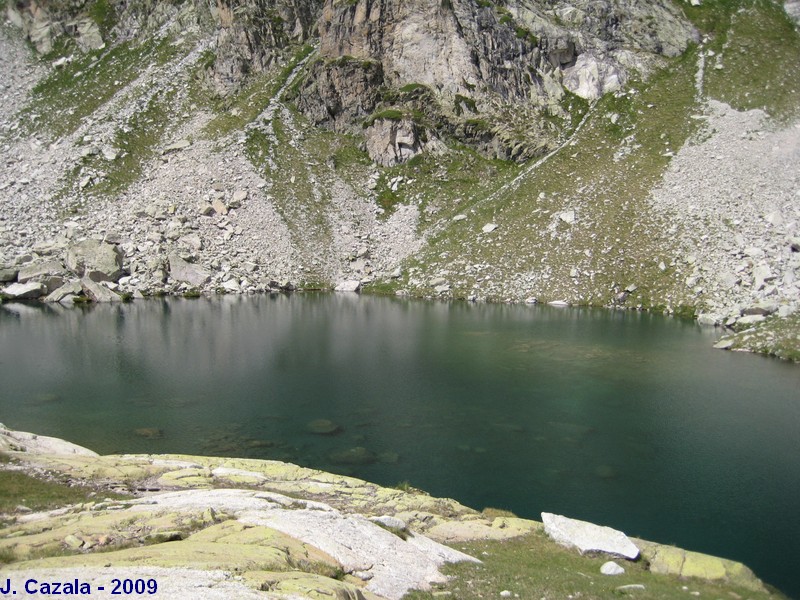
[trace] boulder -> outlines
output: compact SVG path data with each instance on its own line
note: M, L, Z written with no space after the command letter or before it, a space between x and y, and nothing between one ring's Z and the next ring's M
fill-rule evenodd
M754 269L753 273L754 281L753 288L757 291L763 289L765 285L765 282L774 279L774 275L773 275L769 266L767 265L760 265Z
M37 282L30 282L26 283L14 283L3 290L3 294L13 299L34 299L39 298L45 294L46 292L45 286L41 283Z
M494 223L488 223L482 227L482 232L485 233L490 233L496 230L496 229L500 226Z
M381 516L377 516L371 517L368 519L387 528L394 529L403 531L407 530L407 526L406 522L398 518L392 516L386 515Z
M335 288L335 291L340 292L358 292L361 285L360 281L356 280L346 280L338 283Z
M613 576L616 575L620 575L625 573L625 569L615 562L613 561L608 561L601 566L600 570L601 574Z
M595 100L608 92L616 91L624 84L626 77L624 70L613 60L609 57L590 52L586 52L578 56L574 65L564 70L563 86L579 97L589 100Z
M239 283L236 279L230 279L222 283L222 287L226 292L233 293L241 293L241 287Z
M758 314L741 317L741 318L737 320L737 325L749 326L757 324L763 322L766 318L765 316Z
M575 210L569 210L563 212L559 214L559 219L563 222L572 225L575 221Z
M163 149L162 154L167 154L181 151L190 147L191 146L191 142L185 139L176 142L167 146Z
M199 203L197 209L198 213L202 216L210 216L215 214L214 207L209 203L204 201Z
M649 563L649 570L655 574L685 577L695 577L709 581L723 582L757 592L763 592L765 588L763 584L748 567L738 562L642 540L637 539L636 543L641 549L643 559Z
M718 277L719 282L723 289L732 289L741 282L741 278L735 274L731 272L722 272Z
M206 284L211 279L211 272L207 269L201 266L190 263L184 260L176 253L169 254L169 275L174 280L184 282L196 287Z
M107 287L88 278L87 276L81 279L80 284L84 294L94 302L117 302L122 301L121 296L111 290Z
M248 198L248 190L238 190L234 192L232 199L229 204L229 208L240 208L242 203Z
M199 234L195 233L191 233L183 236L178 239L178 243L193 251L197 252L203 249L203 242Z
M78 22L77 26L78 32L78 42L83 50L96 50L104 48L105 46L99 26L91 18L86 18Z
M776 302L762 301L755 305L745 308L742 315L761 315L768 316L778 311L778 305Z
M18 273L17 269L4 267L0 269L0 283L5 283L12 282L16 281Z
M228 208L221 199L216 198L212 201L211 205L216 214L223 215L228 215Z
M703 313L698 315L696 321L698 325L705 326L714 326L721 320L720 316L714 313Z
M53 275L59 275L65 273L65 269L60 260L48 260L26 265L19 270L17 277L18 283L25 283L31 280L45 277Z
M365 130L366 148L371 159L384 167L389 167L403 163L423 151L423 144L420 133L416 124L409 120L378 119Z
M69 296L74 296L80 294L82 291L82 287L79 281L74 281L72 282L67 282L49 294L44 299L45 302L60 302L65 298Z
M97 272L102 274L111 281L116 281L124 274L122 253L118 246L95 239L88 239L76 243L69 246L66 257L66 264L69 269L82 278L90 272ZM98 278L97 273L94 278Z
M588 552L601 552L635 560L639 554L639 550L624 533L611 528L597 525L588 522L572 519L559 515L543 512L542 519L546 532L554 541L565 546L577 548L581 554Z

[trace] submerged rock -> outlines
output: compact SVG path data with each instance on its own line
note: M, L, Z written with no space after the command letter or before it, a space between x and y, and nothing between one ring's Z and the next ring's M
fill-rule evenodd
M163 432L160 428L152 427L145 427L143 428L138 428L134 429L134 434L140 437L151 439L160 439L164 436Z
M333 452L328 455L329 460L334 464L343 465L362 465L373 464L379 459L374 453L361 446L356 447L341 451Z
M307 423L306 429L308 432L321 435L331 435L342 432L342 428L337 424L330 420L326 419L317 419Z

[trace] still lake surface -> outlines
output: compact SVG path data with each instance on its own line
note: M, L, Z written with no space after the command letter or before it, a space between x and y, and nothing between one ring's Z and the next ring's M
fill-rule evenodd
M84 309L11 304L0 307L0 421L13 428L62 437L104 453L130 452L181 453L272 458L352 475L389 486L404 481L438 496L452 497L474 508L497 507L537 520L544 510L619 528L629 534L743 561L764 579L793 596L800 596L796 566L800 553L800 367L761 357L712 350L715 332L688 322L639 313L523 306L430 303L339 294L154 300ZM336 465L330 455L355 447L365 447L377 460L365 465ZM327 418L342 426L342 433L326 437L307 432L308 422ZM164 437L149 439L135 429L160 428Z

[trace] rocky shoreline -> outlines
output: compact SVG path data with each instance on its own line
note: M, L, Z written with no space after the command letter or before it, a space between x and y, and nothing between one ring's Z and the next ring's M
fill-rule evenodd
M159 592L178 598L337 598L353 600L400 600L410 589L425 589L448 582L439 570L445 563L481 561L454 548L473 540L505 541L534 535L571 548L574 555L607 556L596 577L599 590L624 588L613 580L628 570L640 579L621 592L646 589L655 575L671 577L677 594L710 581L720 590L743 591L752 597L771 597L771 593L743 564L632 538L617 531L543 512L543 523L476 511L449 499L433 498L417 490L389 489L351 478L267 460L167 455L101 455L62 440L0 428L0 453L10 459L0 469L25 472L52 480L92 486L98 491L92 500L43 512L32 511L21 504L3 519L0 547L6 577L22 586L22 581L75 581L95 588L111 578L156 580ZM105 498L111 489L133 495L117 499Z
M54 42L20 16L0 27L0 92L4 104L0 120L0 299L57 302L122 301L149 296L271 293L310 289L393 293L425 298L512 302L543 301L678 313L720 330L719 348L758 352L800 361L800 175L794 167L800 159L800 125L790 121L779 126L762 110L739 111L705 96L704 73L725 73L726 63L704 38L698 48L696 114L684 116L700 124L699 132L679 147L664 146L670 165L644 202L646 238L665 237L667 245L648 255L660 287L636 280L625 266L618 221L601 226L589 199L546 197L525 219L563 203L545 222L498 223L480 214L482 187L439 198L441 188L420 187L413 169L403 171L359 150L357 141L335 137L297 110L298 93L313 94L323 67L332 69L329 83L335 88L348 69L365 66L328 60L335 43L312 36L312 15L295 2L288 9L297 20L291 43L284 39L271 57L249 54L263 72L275 74L268 87L239 103L232 94L220 110L198 103L202 86L235 89L247 80L232 64L243 38L230 33L245 23L209 28L193 5L156 14L157 32L127 13L117 27L118 40L106 47L102 30L84 21L75 52L45 64L23 43L22 31L36 47ZM71 114L83 106L48 111L34 102L65 73L79 81L102 68L109 61L106 100L77 120ZM605 45L586 49L574 66L554 71L538 57L543 51L575 60L569 28L549 27L513 41L516 45L547 37L532 53L543 72L561 76L580 93L594 95L579 64L589 69ZM121 47L134 41L167 44L161 64L145 55L127 80L116 79L114 62L126 57ZM673 55L697 36L671 7L662 26ZM344 135L406 136L409 123L377 120L366 129L326 124ZM529 164L492 193L507 192L547 162ZM386 147L406 160L424 158L416 141ZM461 249L441 234L459 226L476 232ZM429 133L427 156L459 154ZM637 149L635 130L613 154L618 163ZM493 34L507 44L501 25L532 15L502 13ZM478 262L475 249L499 247L492 262ZM47 120L52 128L68 119L76 121L57 136L39 123ZM583 251L570 246L583 229L592 241ZM324 31L334 37L351 27L346 20ZM527 230L519 242L505 242L511 228ZM430 178L436 182L459 176L441 168ZM587 111L572 136L585 122L607 118ZM542 262L532 269L521 262L538 253ZM554 152L574 152L568 136ZM406 84L413 101L424 85ZM48 15L50 32L58 32L59 18ZM211 75L202 67L212 54L216 61ZM606 116L614 127L625 117L615 112ZM653 57L640 66L643 74L659 62ZM404 40L398 16L391 33ZM392 61L391 48L381 48L381 60ZM461 111L471 105L459 87ZM577 15L571 7L554 21ZM147 138L138 151L132 143ZM482 164L464 153L472 166Z

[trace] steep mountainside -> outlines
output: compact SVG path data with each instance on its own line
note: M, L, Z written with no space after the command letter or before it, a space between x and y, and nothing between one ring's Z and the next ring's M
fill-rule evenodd
M337 285L422 296L511 301L532 300L645 308L691 315L741 331L724 345L799 357L798 316L800 185L798 126L800 51L796 3L767 0L642 1L480 0L215 0L28 0L0 2L7 21L0 33L3 107L0 123L0 278L6 297L45 296L70 302L74 296L115 299L119 296L202 290L233 293Z

